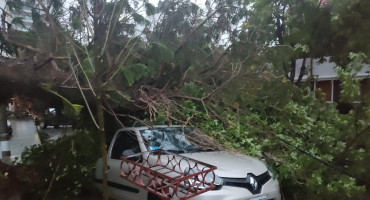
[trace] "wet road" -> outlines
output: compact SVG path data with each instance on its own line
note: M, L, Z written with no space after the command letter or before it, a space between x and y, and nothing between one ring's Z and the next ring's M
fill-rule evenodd
M39 136L36 130L36 127L32 119L9 119L10 122L13 129L13 133L9 141L9 145L11 153L11 157L12 161L16 157L20 158L21 154L23 151L25 147L31 146L36 144L40 144L40 141ZM1 159L1 155L0 153L0 157Z
M2 156L0 152L0 157L3 161L8 163L15 159L17 156L19 159L26 146L27 147L37 144L41 144L39 136L37 132L36 127L33 120L31 118L27 119L9 119L10 122L13 129L13 133L9 141L9 146L11 153L11 160L7 159L6 160L2 159ZM49 136L49 140L54 140L70 131L72 127L67 125L60 128L56 129L50 126L45 129L40 130L46 132ZM1 145L0 148L1 150Z

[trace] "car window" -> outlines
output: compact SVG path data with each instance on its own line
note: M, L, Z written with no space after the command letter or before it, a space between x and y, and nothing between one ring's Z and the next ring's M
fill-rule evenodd
M112 149L111 158L114 159L121 159L119 158L123 155L128 156L131 154L139 153L140 151L139 143L138 142L135 132L131 131L122 131L118 133L118 134Z
M184 133L181 128L167 127L169 128L159 128L143 130L139 131L144 138L147 144L149 150L157 149L161 149L171 151L175 151L180 153L182 152L193 151L197 149L186 139L186 138Z

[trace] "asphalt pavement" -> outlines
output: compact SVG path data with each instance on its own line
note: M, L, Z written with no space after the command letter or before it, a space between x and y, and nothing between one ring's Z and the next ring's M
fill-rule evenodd
M40 141L39 136L36 130L36 127L32 119L9 119L10 122L13 129L13 131L12 135L9 140L9 147L11 152L11 156L10 159L13 160L17 157L20 158L21 154L26 146L27 147L37 144L40 144ZM2 160L2 157L0 153L0 157Z
M20 158L22 153L25 148L36 144L37 145L41 144L39 136L34 122L32 118L28 118L24 119L9 119L10 122L13 129L13 133L9 140L9 147L11 152L10 161L8 157L3 159L0 152L0 158L3 161L8 163L12 161L17 157ZM45 129L41 129L49 135L49 140L54 140L56 139L66 132L72 128L68 127L63 127L56 129L52 127L48 127ZM0 148L1 150L1 145Z

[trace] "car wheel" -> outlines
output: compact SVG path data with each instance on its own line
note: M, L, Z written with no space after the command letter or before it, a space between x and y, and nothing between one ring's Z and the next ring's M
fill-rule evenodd
M151 193L148 193L148 197L147 200L160 200L162 199L157 196Z

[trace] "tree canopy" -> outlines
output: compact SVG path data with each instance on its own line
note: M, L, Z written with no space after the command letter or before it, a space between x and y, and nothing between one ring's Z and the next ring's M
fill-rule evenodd
M31 95L22 89L25 85L50 90L73 103L82 104L96 132L100 132L101 154L106 155L106 128L107 116L116 120L116 124L124 125L129 120L137 120L147 124L168 122L200 127L207 134L227 148L234 149L262 158L273 167L281 184L286 199L313 199L317 198L338 199L359 198L369 182L367 163L369 155L367 149L370 116L367 96L349 114L340 114L333 104L327 104L310 91L309 83L302 83L302 78L306 70L305 59L329 57L339 65L338 76L342 82L342 102L350 103L359 96L359 82L354 80L353 71L366 62L370 49L367 41L369 3L365 0L352 1L332 0L325 4L321 1L313 0L296 1L290 0L241 0L205 1L205 5L199 5L190 1L165 0L154 5L145 0L90 1L86 0L67 2L59 0L28 0L24 1L8 1L2 16L0 50L8 55L0 57L1 81L0 93L7 97L20 93ZM32 26L26 26L24 19L15 17L14 13L19 13L28 7L30 11L23 15L32 18ZM296 71L297 59L304 59L299 75ZM22 31L14 27L23 27Z

